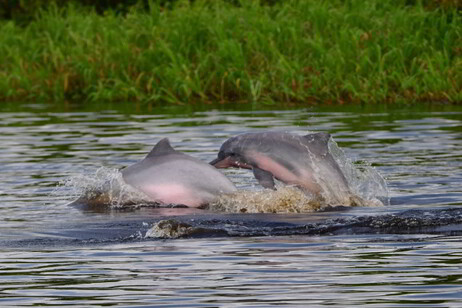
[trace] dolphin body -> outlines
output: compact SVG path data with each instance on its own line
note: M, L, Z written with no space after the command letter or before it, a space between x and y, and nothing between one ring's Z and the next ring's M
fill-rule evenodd
M231 193L237 190L233 183L220 172L208 164L188 155L174 150L170 144L168 139L164 138L158 142L150 152L143 160L121 170L123 179L129 185L141 191L152 199L152 201L162 204L180 204L192 207L200 207L209 203L216 199L217 196L223 193Z
M275 185L274 178L288 184L297 186L309 194L333 204L349 204L351 195L347 180L339 166L329 151L328 144L331 135L325 132L313 133L303 136L282 132L261 132L257 133L246 133L230 138L222 144L217 158L209 163L217 168L234 167L252 169L256 179L263 187L274 189Z

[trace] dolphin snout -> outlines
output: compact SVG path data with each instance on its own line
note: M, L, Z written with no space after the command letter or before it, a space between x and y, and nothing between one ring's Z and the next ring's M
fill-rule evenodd
M222 159L219 158L217 158L213 160L208 164L215 166L215 164L216 164Z
M233 165L229 157L224 157L226 158L217 158L210 162L209 164L210 164L216 168L227 168L232 166Z
M252 165L248 163L244 162L240 160L235 157L228 156L223 158L218 158L210 162L210 164L214 166L216 168L227 168L232 167L248 169L252 169Z

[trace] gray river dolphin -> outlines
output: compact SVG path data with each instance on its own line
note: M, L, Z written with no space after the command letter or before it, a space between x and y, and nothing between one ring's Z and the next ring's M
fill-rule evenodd
M262 132L258 133L247 133L235 136L225 141L221 147L217 158L209 163L218 168L234 167L252 169L255 177L263 187L275 189L274 177L287 184L298 186L303 190L317 196L329 199L335 203L347 203L350 193L348 183L342 171L330 152L328 145L330 134L323 132L307 134L303 136L282 132Z
M175 150L171 146L168 139L164 138L158 142L150 152L143 160L121 170L124 181L131 186L141 191L148 196L154 201L163 204L180 204L192 207L199 207L213 201L219 194L236 192L236 188L232 182L220 172L208 164L200 160Z

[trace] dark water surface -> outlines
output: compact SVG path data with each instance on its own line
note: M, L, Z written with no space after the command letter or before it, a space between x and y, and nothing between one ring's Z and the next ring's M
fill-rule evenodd
M337 108L266 111L190 111L181 109L157 111L64 111L47 108L17 107L9 103L0 114L0 306L123 306L266 307L275 305L314 307L327 306L350 307L462 307L462 107L432 107L384 109ZM310 131L329 131L353 162L370 162L387 180L391 206L306 214L223 214L191 209L162 209L144 208L133 211L83 211L66 205L73 197L72 186L61 187L58 183L75 177L89 180L101 168L120 168L140 160L160 138L169 137L174 148L206 161L212 160L223 141L234 134L269 129L286 130L301 134ZM187 238L161 240L143 237L154 222L171 218L207 230ZM227 174L240 189L254 185L251 173L244 170L227 170Z

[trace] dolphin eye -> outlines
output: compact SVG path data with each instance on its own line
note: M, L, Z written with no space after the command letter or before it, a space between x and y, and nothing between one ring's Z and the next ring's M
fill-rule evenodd
M219 155L219 157L225 158L230 156L234 156L235 154L235 153L228 151L220 151L218 155Z
M228 153L227 153L229 157L230 157L234 158L238 156L239 155L234 152L230 152Z

